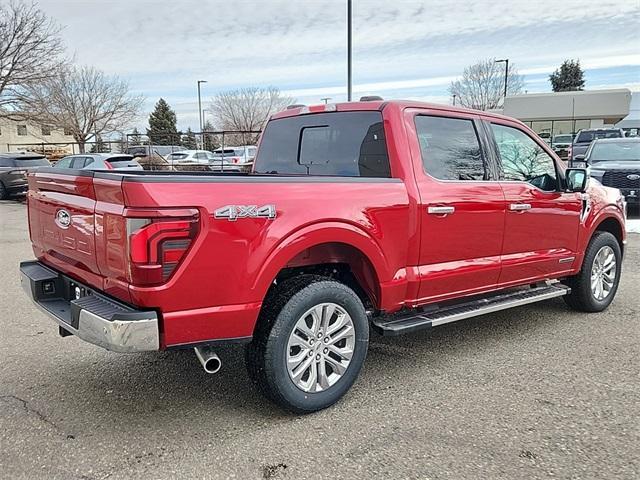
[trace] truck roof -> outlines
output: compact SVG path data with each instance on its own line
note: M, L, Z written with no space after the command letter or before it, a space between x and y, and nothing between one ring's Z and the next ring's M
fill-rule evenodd
M412 100L377 100L373 101L364 101L333 103L304 106L296 106L272 115L271 119L284 118L313 113L318 113L338 111L366 111L377 110L381 111L388 106L394 106L401 109L412 108L418 108L463 113L472 113L488 117L513 120L515 119L506 116L491 112L477 110L436 103L423 102Z

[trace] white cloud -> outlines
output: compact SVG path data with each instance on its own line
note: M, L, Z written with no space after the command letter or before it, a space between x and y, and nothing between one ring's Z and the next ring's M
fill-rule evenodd
M197 1L163 2L143 0L111 0L104 2L85 0L39 0L40 7L65 26L64 38L79 62L93 64L106 71L129 78L133 89L147 95L152 105L159 96L165 97L179 112L181 124L193 124L198 115L194 104L196 79L207 79L203 94L206 100L219 90L251 85L274 85L301 98L317 101L325 95L344 100L345 64L345 0L291 1ZM385 93L445 97L447 84L467 65L480 58L509 57L525 75L549 74L566 58L579 58L586 69L640 66L640 4L636 1L602 0L570 0L556 1L504 0L407 1L359 0L354 3L354 79L356 92Z

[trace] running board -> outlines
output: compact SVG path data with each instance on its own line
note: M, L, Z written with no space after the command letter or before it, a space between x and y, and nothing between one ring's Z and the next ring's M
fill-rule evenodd
M426 312L406 312L392 316L379 317L373 320L373 327L381 334L387 336L394 336L486 314L570 294L571 289L563 284L557 284L551 285L547 284L509 292L500 292L462 303L445 306Z

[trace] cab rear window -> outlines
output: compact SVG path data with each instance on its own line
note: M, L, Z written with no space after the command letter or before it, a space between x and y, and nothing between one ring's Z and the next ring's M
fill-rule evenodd
M390 168L381 112L376 111L338 112L304 115L273 120L269 122L265 130L255 163L255 172L265 174L318 175L360 177L390 177Z

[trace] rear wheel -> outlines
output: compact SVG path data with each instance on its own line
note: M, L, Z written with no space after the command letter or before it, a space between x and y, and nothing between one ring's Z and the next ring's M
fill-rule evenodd
M565 282L572 289L571 294L564 297L567 304L573 309L586 312L601 312L609 306L616 294L620 278L622 253L618 242L615 236L608 232L596 232L588 245L581 270L576 276L569 278Z
M356 380L367 353L369 330L368 322L363 304L355 293L343 284L323 277L304 275L284 282L273 291L267 299L252 343L248 345L246 355L247 368L252 379L266 396L279 405L297 413L308 413L329 407L341 398Z
M6 188L2 182L0 180L0 200L4 200L8 198L9 196L8 192Z

